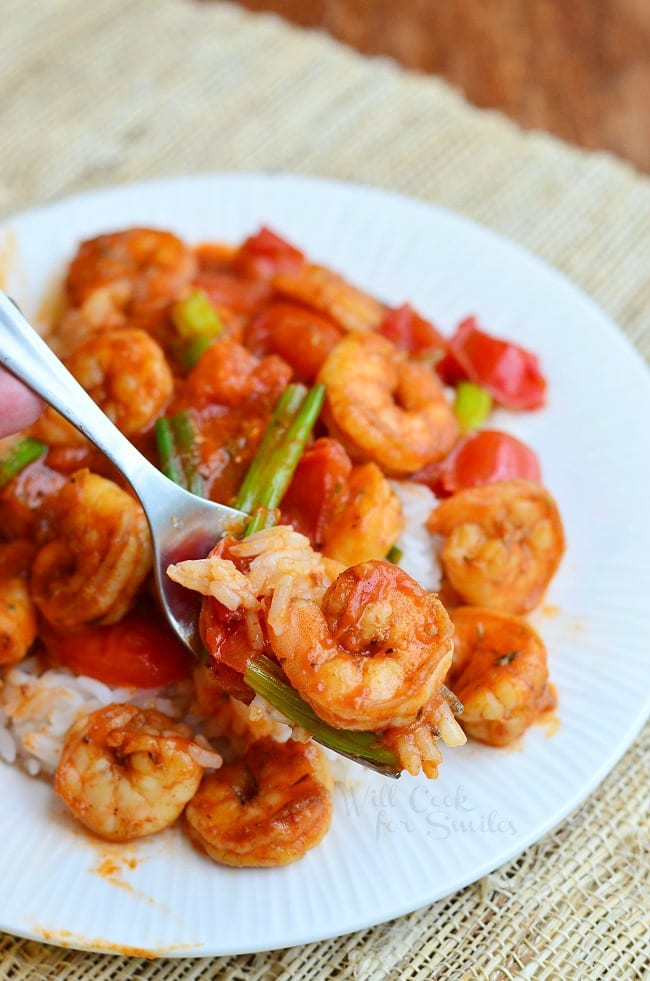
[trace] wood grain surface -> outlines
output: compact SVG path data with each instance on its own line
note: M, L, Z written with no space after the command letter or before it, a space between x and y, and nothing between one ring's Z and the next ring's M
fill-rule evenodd
M366 54L390 55L409 68L444 76L478 106L501 109L525 127L544 129L583 147L608 149L650 172L650 0L240 0L241 5L253 11L272 11L304 27L322 29Z

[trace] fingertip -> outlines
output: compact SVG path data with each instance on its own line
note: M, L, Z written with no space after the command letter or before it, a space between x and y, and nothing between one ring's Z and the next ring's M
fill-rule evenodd
M0 376L0 437L16 433L34 423L39 417L43 409L43 402L19 381L3 372Z

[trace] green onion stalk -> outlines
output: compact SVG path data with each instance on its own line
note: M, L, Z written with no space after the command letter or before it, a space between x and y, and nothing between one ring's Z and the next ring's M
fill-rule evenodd
M168 418L162 417L156 421L155 431L162 472L175 483L198 496L205 496L204 483L198 469L200 460L194 425L189 410L184 410Z
M244 677L247 684L282 714L290 722L304 729L320 744L356 761L361 761L384 774L396 777L399 773L399 766L393 752L381 743L374 732L340 730L323 721L287 682L279 665L264 655L259 655L248 661Z
M13 444L0 458L0 488L5 486L27 466L42 456L47 450L47 445L37 440L25 437Z

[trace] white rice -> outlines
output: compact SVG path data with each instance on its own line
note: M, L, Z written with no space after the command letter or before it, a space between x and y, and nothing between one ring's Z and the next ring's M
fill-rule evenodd
M193 684L190 680L165 689L138 690L128 687L113 688L92 678L76 675L64 668L41 673L36 658L29 658L7 670L0 682L0 759L10 764L19 763L30 774L53 774L58 764L66 732L78 718L111 703L133 702L143 707L153 707L175 719L185 722L197 735L197 742L210 749L202 734L210 735L209 725L200 716L193 705ZM436 556L442 539L427 532L426 521L437 500L429 488L406 482L390 481L401 503L407 525L396 546L404 553L398 565L428 590L434 591L440 588L441 574ZM289 737L290 729L280 714L257 695L251 707L253 716L264 717L274 724L272 734L279 742ZM345 782L358 774L359 768L337 755L328 753L336 782ZM319 567L320 593L326 588L328 578ZM276 571L273 585L279 585Z
M437 557L443 541L442 537L430 534L426 527L426 522L437 501L436 497L428 487L414 483L393 480L389 483L400 501L406 524L403 532L396 544L403 554L398 565L430 592L439 591L441 583L441 571Z
M55 773L66 732L78 718L112 703L133 702L143 707L153 707L173 718L185 721L193 691L191 682L174 686L173 690L165 689L138 690L131 687L112 688L101 682L86 676L76 676L67 669L47 670L41 674L36 658L29 658L7 671L0 685L0 758L8 763L19 762L30 775Z

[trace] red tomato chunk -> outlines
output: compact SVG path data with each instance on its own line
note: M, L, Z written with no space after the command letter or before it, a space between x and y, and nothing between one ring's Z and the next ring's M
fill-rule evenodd
M138 606L117 623L101 627L93 627L72 631L61 631L49 626L43 630L43 639L48 653L56 663L66 666L77 674L91 677L111 686L134 686L140 688L160 687L177 682L189 676L194 662L187 648L172 632L150 601L142 600Z
M483 430L469 436L457 445L447 458L440 463L431 465L413 476L412 480L429 485L438 496L448 496L459 490L479 485L519 478L541 483L541 470L535 453L525 444L511 435L493 430Z
M532 410L545 405L546 381L541 371L536 355L513 343L493 337L478 329L475 317L470 317L462 322L449 342L447 354L440 363L437 369L445 384L454 385L463 380L469 380L486 388L498 404L508 408Z

